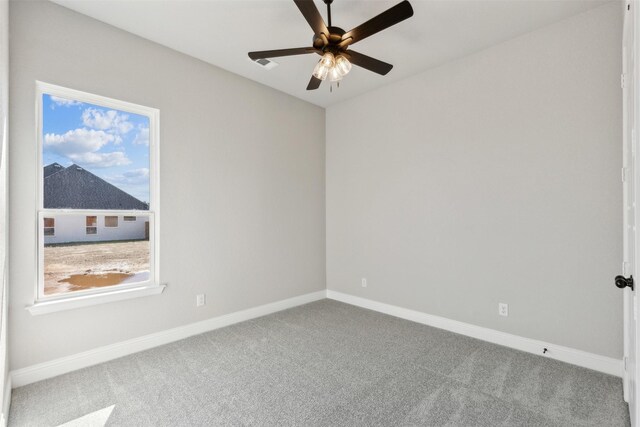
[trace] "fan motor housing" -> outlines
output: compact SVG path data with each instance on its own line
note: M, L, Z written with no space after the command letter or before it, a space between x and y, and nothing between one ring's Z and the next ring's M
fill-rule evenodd
M338 41L340 41L342 37L345 33L346 31L339 27L331 26L328 29L330 33L329 38L330 41L334 41L332 39L338 38L337 42Z
M314 35L313 42L313 47L324 50L332 45L336 45L342 41L342 37L346 31L339 27L332 26L328 27L329 33L328 38L323 35ZM328 43L324 43L326 39Z

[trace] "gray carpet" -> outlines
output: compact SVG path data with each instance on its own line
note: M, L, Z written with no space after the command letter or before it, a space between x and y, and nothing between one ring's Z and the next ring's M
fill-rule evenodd
M337 426L377 425L480 426L566 426L570 425L629 426L627 406L623 401L621 380L614 377L329 300L317 302L225 328L17 389L13 391L10 418L11 426L55 426L114 405L106 425L141 426L266 425Z

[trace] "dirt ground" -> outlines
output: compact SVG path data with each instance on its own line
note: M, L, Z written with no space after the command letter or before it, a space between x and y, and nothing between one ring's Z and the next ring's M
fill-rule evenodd
M128 241L124 242L95 243L85 244L69 244L44 247L45 270L44 275L45 295L117 284L139 272L149 271L149 241Z

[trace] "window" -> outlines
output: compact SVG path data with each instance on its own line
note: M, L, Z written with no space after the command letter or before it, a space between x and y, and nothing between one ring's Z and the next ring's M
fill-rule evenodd
M44 236L55 236L55 219L53 218L49 218L45 217L44 220Z
M111 228L116 227L118 227L118 217L116 216L105 216L105 227Z
M39 162L37 166L39 179L39 204L38 213L40 224L39 277L35 307L40 302L62 301L79 296L109 294L125 289L138 290L160 288L158 281L158 187L157 162L159 112L155 109L37 82ZM128 222L127 227L119 227L119 217Z
M88 235L92 235L97 234L97 216L86 216L86 234Z

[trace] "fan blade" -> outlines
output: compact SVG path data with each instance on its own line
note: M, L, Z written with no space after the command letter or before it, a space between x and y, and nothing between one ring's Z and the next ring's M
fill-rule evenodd
M339 45L341 48L357 42L361 40L396 24L412 16L413 16L413 8L407 0L405 0L389 9L357 27L349 31L342 36L342 41Z
M393 67L393 65L384 62L360 53L349 49L346 53L350 62L361 67L381 75L386 75Z
M294 2L316 35L323 34L328 37L329 31L320 13L312 0L294 0Z
M322 80L319 79L312 75L312 76L306 89L307 90L313 90L318 89L322 81Z
M287 56L315 53L317 52L317 49L310 47L304 47L300 48L296 48L273 50L263 51L249 52L248 55L252 60L264 59L269 58Z

